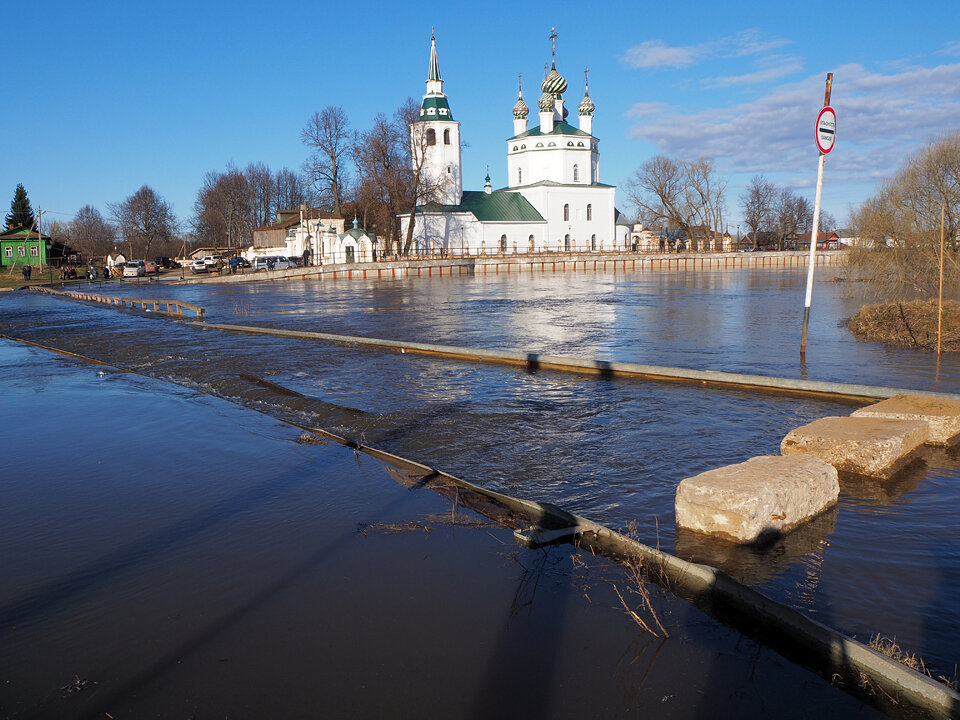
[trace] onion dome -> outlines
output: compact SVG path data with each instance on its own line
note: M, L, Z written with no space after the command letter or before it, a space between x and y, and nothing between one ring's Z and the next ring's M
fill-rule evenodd
M541 86L542 91L556 96L560 95L567 90L567 84L564 78L556 71L555 67L552 67L550 72L543 82Z
M541 111L546 112L553 110L555 105L554 97L550 93L544 92L538 102L538 106Z
M513 114L516 119L525 119L528 115L529 109L522 97L522 74L520 73L518 83L518 100L513 109Z
M586 93L583 99L578 107L579 115L584 116L588 116L592 115L595 109L595 105Z
M589 97L588 77L589 69L585 69L585 94L583 99L578 107L580 117L581 116L591 116L595 110L595 106Z
M521 96L513 108L513 113L515 118L519 119L523 119L527 117L529 112L529 108L528 107Z

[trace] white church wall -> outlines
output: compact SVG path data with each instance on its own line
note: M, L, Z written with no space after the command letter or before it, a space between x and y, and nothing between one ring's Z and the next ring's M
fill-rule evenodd
M546 249L550 251L567 251L566 236L570 237L569 250L593 250L592 238L596 235L596 250L610 250L616 239L614 223L614 201L615 189L611 187L539 186L519 190L548 222ZM590 205L590 220L587 219L587 205ZM568 209L568 214L563 213L566 205Z

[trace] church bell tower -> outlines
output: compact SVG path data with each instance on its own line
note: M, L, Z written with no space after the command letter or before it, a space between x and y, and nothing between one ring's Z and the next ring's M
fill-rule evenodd
M460 124L453 119L447 98L443 91L443 81L440 74L435 38L432 34L430 59L426 89L417 121L411 127L411 140L414 163L423 155L422 172L429 185L437 189L435 197L424 198L422 202L435 201L449 205L459 205L462 198L462 176L461 167Z

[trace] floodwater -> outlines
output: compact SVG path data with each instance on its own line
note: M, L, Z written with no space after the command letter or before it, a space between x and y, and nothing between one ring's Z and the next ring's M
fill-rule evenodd
M323 523L355 528L397 490L349 451L282 444L275 421L211 399L211 394L273 416L327 428L438 467L478 484L557 505L615 527L635 521L641 539L687 558L718 565L766 593L864 641L878 631L918 654L937 672L951 676L960 644L960 522L953 511L960 496L960 460L951 452L930 450L921 466L890 483L844 480L839 507L765 550L736 549L676 531L672 521L675 484L689 475L760 454L776 454L784 433L819 416L850 413L853 405L677 385L591 378L478 365L299 340L226 333L175 321L18 293L0 296L0 333L92 357L149 377L107 374L98 387L116 387L105 408L119 403L137 421L107 432L112 411L75 408L51 423L75 450L97 512L80 501L84 492L54 466L35 469L48 499L22 487L3 508L16 519L1 536L19 557L3 571L16 580L0 612L26 612L36 595L44 609L31 619L50 644L37 644L37 657L58 645L46 617L57 612L61 587L84 598L95 590L70 574L78 569L124 584L134 569L173 606L185 599L160 578L201 577L191 614L214 602L216 616L253 601L246 563L274 570L274 555L322 553L326 536L311 544L312 521L302 520L309 492ZM857 343L841 324L857 307L824 272L815 292L806 367L798 363L804 272L762 270L723 272L592 273L150 287L124 286L122 292L139 297L173 296L205 306L207 320L591 358L960 392L960 361ZM349 614L364 591L378 598L377 609L367 608L380 629L401 595L378 584L384 575L408 588L410 568L396 564L408 543L423 542L457 567L451 531L391 538L386 557L365 551L360 571L347 552L338 576L335 611ZM697 649L725 633L675 602L668 612ZM396 671L424 673L453 654L477 654L451 640L462 632L456 618L447 615L451 645L440 655L436 636L423 654L425 666ZM149 632L158 643L165 632L125 607L116 634ZM54 361L6 344L15 375ZM58 623L103 623L94 608L70 604ZM460 594L441 603L446 614L463 609L462 623L485 601ZM480 575L503 575L498 553L475 541L470 550L488 565ZM287 505L265 508L261 493L278 484L292 483ZM297 458L307 452L310 470L324 479L324 493L302 483ZM382 669L403 654L388 642L366 659ZM103 478L104 464L133 447L139 460ZM342 511L325 490L336 481L355 488ZM56 404L43 380L21 387L21 404L38 395ZM29 513L50 513L62 489L63 519L38 525ZM190 555L182 547L209 533L216 535L215 547ZM623 636L623 626L602 613L600 636ZM269 465L250 457L264 434L271 442ZM442 714L471 715L477 704L435 706ZM117 543L114 524L151 539ZM470 573L443 565L453 587L469 582ZM569 567L554 568L551 584L570 589ZM270 542L265 549L245 530L262 522ZM651 693L674 697L678 686L660 678ZM700 662L668 642L678 667ZM312 603L291 589L288 594L323 614L330 597ZM361 574L366 578L348 602L339 594ZM639 705L620 699L610 709L651 708L647 694ZM439 581L422 567L415 576L434 592ZM574 705L552 705L565 694L552 688L550 707L572 715ZM216 509L210 517L192 507L204 498ZM26 539L42 548L43 559L22 550ZM260 377L301 394L287 394L255 380ZM95 370L83 366L81 385L94 381ZM255 679L244 676L243 694L255 693ZM692 716L665 703L664 716ZM250 638L245 642L281 644L278 637ZM31 408L25 407L18 428L28 428ZM376 474L388 490L365 487ZM268 687L280 681L261 666ZM456 530L457 543L478 535ZM241 500L220 497L228 489Z

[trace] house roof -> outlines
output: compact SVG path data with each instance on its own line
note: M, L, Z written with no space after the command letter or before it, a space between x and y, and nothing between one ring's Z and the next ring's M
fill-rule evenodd
M25 227L20 226L0 232L0 240L37 240L38 234L34 229ZM42 238L47 241L52 241L51 237L41 233Z
M258 232L287 229L300 224L300 209L286 209L277 211L278 221L273 223L255 228L253 232ZM308 208L303 211L303 220L315 220L319 219L328 220L341 220L343 217L332 212L323 211L315 208Z
M544 218L522 194L500 190L488 194L482 191L464 191L460 205L451 205L429 204L423 207L422 211L427 214L463 213L472 213L480 222L545 222Z
M509 140L536 136L549 135L573 135L589 137L594 137L589 133L585 132L562 120L554 123L553 129L548 133L542 132L540 126L535 127L511 138Z

